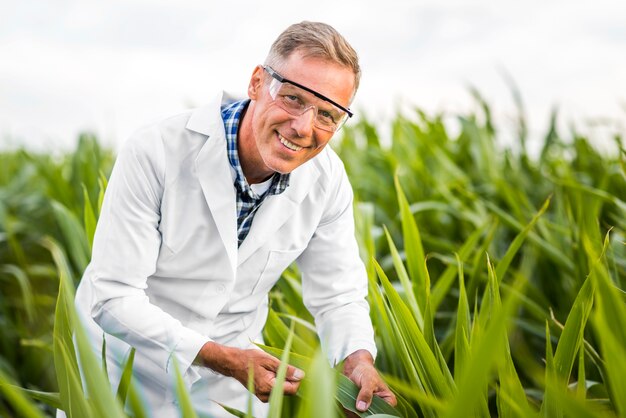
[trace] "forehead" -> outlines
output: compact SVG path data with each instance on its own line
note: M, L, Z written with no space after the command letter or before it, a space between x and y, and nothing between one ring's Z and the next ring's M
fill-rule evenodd
M285 60L276 69L283 77L303 85L333 100L346 107L348 107L354 95L355 76L350 68L318 57L309 57L303 56L301 52L295 51Z

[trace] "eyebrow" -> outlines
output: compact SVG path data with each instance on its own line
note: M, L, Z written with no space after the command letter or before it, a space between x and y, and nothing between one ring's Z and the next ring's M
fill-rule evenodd
M353 117L353 112L347 108L337 103L331 99L319 93L314 90L307 87L291 80L287 79L278 73L268 65L262 67L274 78L283 83L288 83L300 88L310 93L319 98L332 104L347 113L349 117Z

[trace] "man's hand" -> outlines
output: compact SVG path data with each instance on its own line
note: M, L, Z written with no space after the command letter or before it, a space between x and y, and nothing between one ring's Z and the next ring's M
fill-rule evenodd
M262 402L267 402L276 380L276 374L280 364L280 360L258 349L241 349L225 346L212 342L207 342L199 352L195 362L226 376L231 376L238 380L244 387L248 387L248 378L250 367L253 371L254 387L254 393ZM297 391L301 381L304 377L304 372L288 364L283 390L285 395L294 395Z
M370 407L373 396L375 395L380 397L394 407L397 403L395 395L391 392L378 373L374 366L374 361L370 353L365 350L359 350L349 355L344 361L343 366L343 374L352 380L360 389L356 402L356 409L359 411L365 411Z

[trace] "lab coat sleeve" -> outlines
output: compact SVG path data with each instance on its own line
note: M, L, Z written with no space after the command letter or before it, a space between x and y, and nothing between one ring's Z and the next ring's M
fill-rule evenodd
M306 249L297 261L302 274L303 292L304 303L313 316L323 347L331 364L335 365L357 350L364 349L370 352L375 359L377 353L372 325L369 315L369 306L366 300L368 289L367 274L363 263L359 256L358 245L355 238L353 208L353 193L343 166L336 155L332 154L335 159L330 177L330 187L327 194L326 209L320 223Z
M136 349L170 375L174 375L173 358L177 360L183 377L190 383L200 377L190 366L203 345L209 338L182 325L181 322L150 302L146 294L147 278L154 273L161 244L161 237L158 228L160 217L160 207L165 175L165 155L160 133L156 126L138 132L127 142L118 155L106 192L95 236L91 263L83 280L92 280L94 295L91 306L91 315L104 331L121 339Z

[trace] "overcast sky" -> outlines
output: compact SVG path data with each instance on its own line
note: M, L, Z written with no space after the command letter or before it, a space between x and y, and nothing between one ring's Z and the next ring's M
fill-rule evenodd
M558 106L564 126L573 123L581 130L589 129L590 121L604 120L623 132L626 116L626 0L571 1L563 0L488 1L454 0L321 1L311 2L277 1L123 0L96 1L54 0L0 0L0 141L4 146L24 143L42 150L67 149L73 145L79 131L95 131L107 145L117 146L139 127L187 108L204 104L219 88L243 95L253 68L263 60L273 39L289 24L303 20L321 20L334 26L350 41L360 55L363 72L361 87L352 108L382 123L394 115L399 107L417 106L432 114L443 111L453 114L474 109L467 86L475 86L492 105L502 131L511 130L515 109L503 72L509 73L520 89L534 136L545 132L551 107Z

